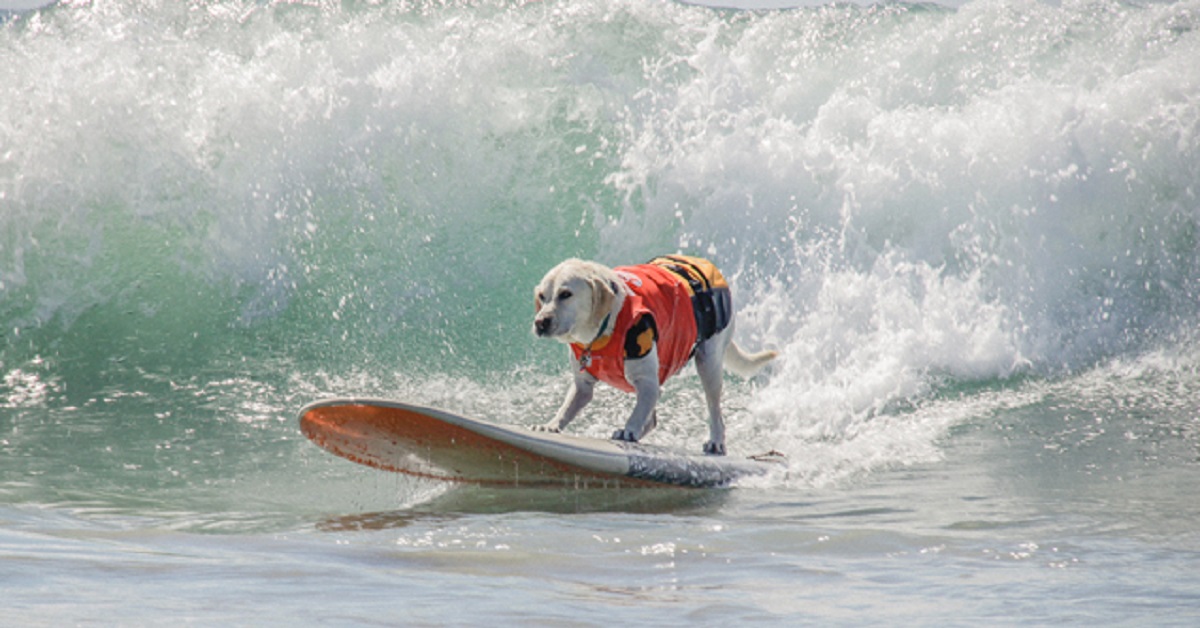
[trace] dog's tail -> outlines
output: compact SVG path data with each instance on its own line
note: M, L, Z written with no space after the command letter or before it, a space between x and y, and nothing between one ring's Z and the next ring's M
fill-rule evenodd
M724 356L724 364L725 368L742 377L747 379L753 376L758 372L769 362L778 356L778 352L771 350L750 354L745 353L736 343L730 342Z

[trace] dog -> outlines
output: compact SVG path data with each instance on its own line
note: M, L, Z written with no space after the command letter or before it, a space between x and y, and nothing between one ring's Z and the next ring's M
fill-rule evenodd
M747 354L732 341L734 315L729 286L719 271L709 260L681 255L659 256L645 264L612 268L593 262L570 258L549 271L535 289L534 335L569 344L574 381L554 419L536 429L558 432L571 423L592 398L597 380L636 395L635 407L622 428L613 433L613 440L637 442L657 427L656 407L662 384L694 357L708 407L709 439L702 448L705 454L725 455L725 423L721 411L722 377L723 367L748 379L778 355L774 350Z

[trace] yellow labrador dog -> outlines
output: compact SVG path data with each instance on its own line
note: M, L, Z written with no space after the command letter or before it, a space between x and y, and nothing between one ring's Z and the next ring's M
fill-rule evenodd
M744 377L750 377L777 355L773 350L748 355L731 340L734 317L729 287L721 273L708 260L680 255L661 256L645 264L612 268L588 261L568 259L549 271L535 289L534 334L569 344L575 383L554 418L539 429L557 432L566 427L591 400L597 380L637 395L635 406L624 427L613 434L613 439L637 442L657 426L656 406L662 383L694 357L708 405L710 437L702 449L708 454L725 455L725 426L720 408L723 366Z

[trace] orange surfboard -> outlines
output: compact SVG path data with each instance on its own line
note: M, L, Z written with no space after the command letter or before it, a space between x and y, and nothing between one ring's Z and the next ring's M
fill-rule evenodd
M649 445L542 432L464 417L446 411L382 399L328 399L309 404L300 411L300 429L315 444L339 456L375 468L439 480L505 487L656 487L670 486L703 488L728 486L741 477L761 475L783 468L780 454L745 459L685 453Z

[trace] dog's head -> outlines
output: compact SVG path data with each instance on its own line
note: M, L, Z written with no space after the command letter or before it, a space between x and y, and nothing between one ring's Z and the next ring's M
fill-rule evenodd
M535 315L533 323L533 333L538 336L582 344L590 343L595 339L606 316L614 314L622 295L620 281L612 270L600 264L576 259L568 259L549 271L535 289Z

